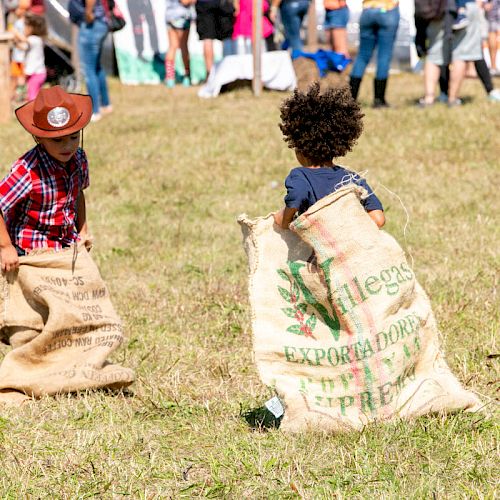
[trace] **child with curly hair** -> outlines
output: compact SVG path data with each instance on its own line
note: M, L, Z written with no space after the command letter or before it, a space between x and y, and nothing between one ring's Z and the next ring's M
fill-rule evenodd
M319 83L315 83L305 92L295 90L292 96L284 101L280 109L282 122L280 128L289 147L295 150L295 155L301 166L291 170L285 181L287 193L284 199L285 207L274 215L275 222L286 230L295 216L303 213L317 201L349 183L354 183L367 189L368 196L361 201L366 211L379 228L386 223L382 204L365 180L357 174L334 163L335 159L343 156L351 150L363 129L361 109L348 88L330 88L321 94Z

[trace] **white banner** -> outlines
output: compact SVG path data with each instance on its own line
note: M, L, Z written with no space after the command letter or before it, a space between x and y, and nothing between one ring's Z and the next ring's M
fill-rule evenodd
M114 33L114 43L120 78L124 84L159 84L165 79L165 55L168 48L167 26L165 20L166 0L115 0L126 21L126 26L121 30ZM194 84L205 79L206 75L203 57L203 48L196 31L196 24L192 22L188 44L190 55L191 79ZM179 50L176 60L176 70L179 76L183 74L183 67ZM215 59L220 59L222 51L220 43L214 42Z

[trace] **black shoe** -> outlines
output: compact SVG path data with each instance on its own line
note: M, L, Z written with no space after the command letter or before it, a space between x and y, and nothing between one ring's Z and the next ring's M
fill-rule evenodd
M375 98L373 104L373 108L388 108L391 106L384 100L382 100Z
M390 107L385 100L385 96L387 81L387 79L374 79L374 97L373 108L385 108Z
M349 83L351 91L352 97L356 100L358 96L360 85L362 80L361 78L351 77Z

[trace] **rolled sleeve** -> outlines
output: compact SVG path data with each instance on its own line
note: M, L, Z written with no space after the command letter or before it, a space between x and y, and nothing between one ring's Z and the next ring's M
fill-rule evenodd
M378 198L374 193L372 189L368 184L365 179L358 177L355 182L360 186L366 189L368 193L368 195L365 199L361 200L362 205L367 212L375 210L384 210L381 202Z
M13 207L28 196L32 188L31 175L24 162L16 162L13 166L10 173L0 182L0 211L4 214L11 210Z

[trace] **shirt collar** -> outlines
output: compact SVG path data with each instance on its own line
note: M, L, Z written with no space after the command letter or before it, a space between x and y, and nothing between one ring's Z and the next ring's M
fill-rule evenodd
M38 144L36 147L38 154L40 164L47 168L52 169L62 169L67 172L71 173L75 170L76 164L76 159L77 153L75 153L68 163L65 166L50 156L42 145Z

